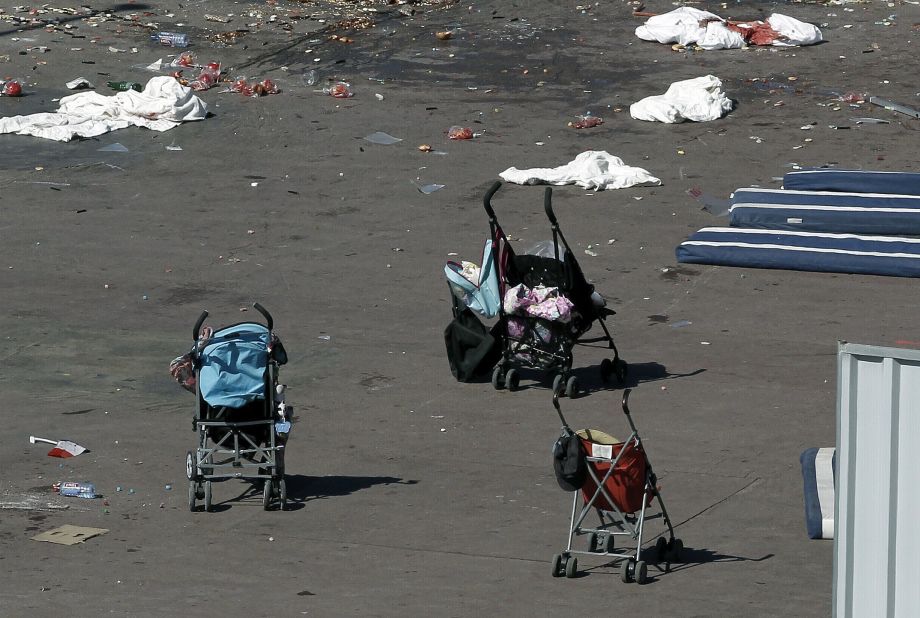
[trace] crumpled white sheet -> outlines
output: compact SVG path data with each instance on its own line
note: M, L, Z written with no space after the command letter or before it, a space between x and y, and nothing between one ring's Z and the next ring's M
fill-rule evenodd
M568 164L554 168L536 168L520 170L514 167L509 168L500 174L501 178L508 182L525 185L544 184L560 185L575 184L586 189L600 190L625 188L641 184L661 185L661 181L642 168L628 166L618 157L611 155L605 151L587 151L580 154Z
M698 122L711 121L720 118L732 109L732 101L721 91L722 83L720 79L712 75L704 76L672 83L664 94L646 97L630 106L630 115L635 119L668 123L678 123L687 120Z
M713 13L690 7L681 7L667 13L649 18L646 23L636 28L635 35L641 39L667 44L678 43L685 46L694 45L706 50L727 49L737 49L746 46L744 37L727 27L724 19ZM765 21L785 39L772 41L773 46L791 46L815 44L823 40L821 31L815 26L782 14L774 13Z
M171 129L183 122L205 119L208 105L170 75L150 78L142 93L131 90L107 96L94 92L80 93L61 98L57 112L48 112L0 118L0 133L14 133L67 142L75 137L94 137L118 129L134 126L138 126L161 132Z

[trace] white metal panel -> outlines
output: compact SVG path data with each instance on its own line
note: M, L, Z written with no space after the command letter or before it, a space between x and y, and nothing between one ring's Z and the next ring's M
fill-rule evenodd
M917 455L920 450L920 351L841 343L838 352L837 477L835 517L833 614L842 618L871 616L920 617L920 534L917 527L920 520L920 466Z

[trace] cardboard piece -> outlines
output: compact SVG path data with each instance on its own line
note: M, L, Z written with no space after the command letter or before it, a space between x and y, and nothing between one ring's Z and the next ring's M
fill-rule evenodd
M73 545L84 541L90 538L107 533L108 529L97 528L68 525L64 525L32 537L32 540L41 541L65 545Z

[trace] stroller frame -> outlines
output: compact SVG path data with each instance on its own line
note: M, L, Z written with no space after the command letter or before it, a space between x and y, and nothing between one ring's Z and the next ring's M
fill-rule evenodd
M551 225L553 238L554 258L515 255L491 205L491 199L503 183L496 181L483 197L483 205L489 217L494 263L498 271L500 292L499 319L505 324L503 341L502 358L493 370L492 383L496 390L506 386L510 392L518 389L520 377L519 369L532 369L546 372L556 370L552 388L554 393L563 394L571 398L578 395L580 386L572 371L574 346L605 342L614 355L613 359L605 358L600 365L601 378L606 382L614 375L620 384L625 382L628 365L621 359L605 321L614 311L605 307L596 307L591 299L594 288L587 282L561 229L552 207L552 188L546 187L544 194L544 209ZM558 288L566 296L577 293L575 298L571 298L579 315L568 325L534 317L511 316L504 311L504 297L509 285L509 268L520 279ZM522 335L511 338L507 327L510 317L524 325ZM603 336L586 339L582 337L597 319L603 330ZM539 332L539 328L549 332L550 338L547 345ZM519 272L521 265L529 268L527 273ZM523 359L522 354L529 355L530 361Z
M653 498L657 500L661 517L667 529L667 541L663 535L658 536L654 549L654 563L665 563L665 572L669 569L671 562L680 562L683 542L674 536L674 529L657 484L657 478L651 466L628 408L629 388L623 393L622 408L631 430L629 437L619 444L619 452L609 457L586 454L587 472L596 488L590 498L582 488L573 492L573 501L566 550L554 556L552 563L552 577L575 577L578 568L576 555L611 558L620 562L621 579L625 583L632 581L643 585L647 580L647 564L642 555L643 536L648 508ZM644 458L645 470L641 507L637 513L624 513L610 492L608 482L617 470L617 466L626 454L631 452L639 453ZM554 395L553 404L562 423L564 436L575 435L565 420L558 402L558 395ZM588 535L588 550L572 549L575 536ZM596 513L600 522L594 527L583 524L593 509ZM634 541L635 545L615 547L614 539L619 536ZM601 476L591 463L606 464L606 472Z
M261 405L261 418L253 420L226 420L236 408L225 406L211 406L202 397L200 379L201 360L200 355L206 343L200 336L201 328L209 313L203 310L194 327L192 336L196 343L192 352L196 377L196 409L193 425L197 435L197 449L186 454L186 475L189 481L188 503L190 511L196 511L196 500L203 500L204 511L212 511L212 480L234 478L263 481L262 504L265 511L270 508L274 497L282 511L286 506L287 496L284 474L284 453L287 430L291 429L288 421L282 436L275 418L276 404L274 396L279 364L269 353L265 375L265 386L262 398L252 403ZM273 318L261 304L255 302L253 306L265 318L270 342L273 337ZM259 323L246 322L224 327L216 332L239 326ZM265 434L264 443L253 436ZM285 419L279 419L278 423L285 425Z

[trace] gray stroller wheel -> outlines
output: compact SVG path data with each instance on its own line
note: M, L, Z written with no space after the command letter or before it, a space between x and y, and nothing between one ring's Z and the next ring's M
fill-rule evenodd
M552 577L560 577L563 575L562 568L562 563L563 559L561 554L555 554L552 560Z
M278 486L279 506L280 510L285 510L286 506L287 498L286 485L285 481L282 477L278 482Z
M206 512L212 512L212 485L211 481L205 481L204 486L204 508Z
M263 488L262 505L264 510L269 510L271 504L272 492L272 483L271 479L265 479Z
M196 482L189 480L188 501L188 507L191 512L196 512Z
M502 370L500 366L496 366L493 371L491 381L492 385L495 390L502 390L504 383L504 379L502 374Z
M578 381L576 376L570 376L566 383L566 391L565 393L568 398L573 399L577 397L579 393L579 386Z
M520 376L516 369L511 368L507 373L505 380L506 386L509 392L512 392L518 390L520 380Z

